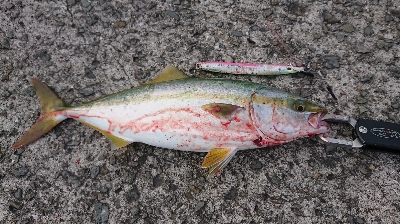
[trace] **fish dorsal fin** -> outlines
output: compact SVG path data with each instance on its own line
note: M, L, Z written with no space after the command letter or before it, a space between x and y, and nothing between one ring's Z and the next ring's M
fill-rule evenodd
M229 162L230 161L237 151L237 149L223 148L214 148L209 151L204 160L202 166L202 168L210 168L209 172L209 176L211 176L220 172Z
M203 110L213 115L218 118L230 118L232 114L237 110L235 109L241 108L240 106L232 105L233 104L217 103L209 103L211 104L206 104L201 107Z
M145 83L145 85L159 83L164 82L181 79L188 78L190 78L189 77L177 68L169 65L169 66L166 67L157 77L150 81Z
M113 145L112 144L112 149L116 149L124 147L128 145L133 142L131 142L126 140L118 137L112 134L98 128L86 122L81 119L75 119L78 121L98 131L107 137L111 141Z

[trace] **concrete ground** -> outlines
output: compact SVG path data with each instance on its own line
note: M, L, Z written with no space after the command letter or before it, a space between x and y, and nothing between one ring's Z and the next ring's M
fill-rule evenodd
M195 1L173 0L161 1L141 0L101 1L78 0L52 1L46 0L34 1L2 0L0 7L0 223L266 223L400 223L400 155L371 150L327 147L316 138L306 138L275 147L239 152L219 176L208 178L206 171L200 168L205 153L182 152L152 147L138 142L118 150L111 150L108 140L99 133L73 120L67 120L33 144L15 151L10 147L39 117L40 105L28 79L34 77L44 81L70 106L139 85L152 79L167 65L174 65L191 76L208 75L248 80L274 86L303 96L325 106L331 113L399 123L400 115L400 45L400 2L396 0L347 1L343 0L325 1L304 0L300 1ZM294 64L309 61L316 72L316 76L294 75L267 77L216 75L197 71L194 66L198 61L223 61ZM332 136L351 135L350 128L344 125L333 125ZM267 24L275 29L289 49L289 55ZM339 100L334 100L327 90L329 85Z

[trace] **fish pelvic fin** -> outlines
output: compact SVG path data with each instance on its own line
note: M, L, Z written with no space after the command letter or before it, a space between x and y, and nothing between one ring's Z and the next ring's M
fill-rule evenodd
M208 177L212 176L218 173L226 166L236 153L239 150L235 149L215 148L214 148L209 151L204 160L202 166L202 168L209 168L209 172Z
M37 140L43 135L48 132L67 117L62 115L62 112L66 106L65 105L46 84L35 78L31 78L30 81L35 90L38 97L41 103L41 114L37 121L12 147L15 149L23 147Z

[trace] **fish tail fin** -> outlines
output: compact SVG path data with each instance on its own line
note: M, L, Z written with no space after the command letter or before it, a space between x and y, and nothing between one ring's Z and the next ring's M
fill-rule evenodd
M37 121L12 147L15 149L23 147L37 140L43 135L48 132L67 117L59 113L65 110L66 106L46 84L35 78L31 78L30 81L35 90L38 97L41 103L41 114Z

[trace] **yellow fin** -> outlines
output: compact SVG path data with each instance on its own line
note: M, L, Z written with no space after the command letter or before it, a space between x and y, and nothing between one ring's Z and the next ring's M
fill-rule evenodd
M130 144L132 142L123 139L111 134L107 133L103 131L99 131L103 134L108 138L109 138L114 145L113 148L117 149L120 148L124 147Z
M62 111L65 106L61 99L58 98L55 93L52 92L48 86L39 80L35 78L31 78L30 81L36 92L41 104L41 115L35 124L12 146L15 149L23 147L35 141L43 135L48 132L59 123L67 117L62 118L58 115L56 111Z
M80 119L75 119L78 121L98 131L104 135L114 144L112 147L114 149L116 149L124 147L128 145L133 142L128 141L106 132L84 121Z
M177 68L169 65L169 66L166 67L157 77L150 81L145 83L145 85L159 83L164 82L181 79L188 78L190 78L189 77Z
M210 176L220 172L229 162L235 154L238 151L235 149L214 148L209 151L204 160L202 166L202 168L210 168L209 175Z
M55 115L52 115L51 113L44 116L40 117L34 125L12 146L15 149L20 148L29 144L35 141L41 137L43 135L48 132L54 127L62 121L57 119L56 119Z
M61 99L58 98L48 86L39 80L35 78L31 78L30 81L34 88L39 99L41 103L41 112L42 114L46 114L51 112L56 111L60 108L65 106Z
M211 113L213 115L218 118L228 117L237 109L241 107L234 105L230 104L218 103L211 103L209 104L203 105L201 108L207 112Z

